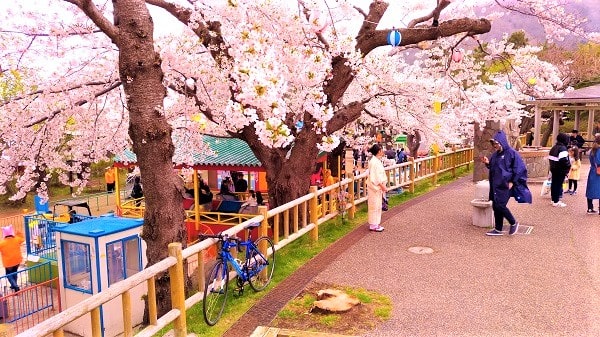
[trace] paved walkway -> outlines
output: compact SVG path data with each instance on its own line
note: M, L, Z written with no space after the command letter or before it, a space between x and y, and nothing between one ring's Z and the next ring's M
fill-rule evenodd
M539 197L541 184L529 184L535 200L531 205L516 204L512 199L508 206L523 226L516 236L487 237L486 229L471 225L474 184L471 177L462 178L437 190L398 206L385 213L383 224L387 229L382 233L372 233L364 226L353 231L306 264L274 289L235 324L224 336L249 336L258 325L268 326L279 310L312 281L367 288L388 295L394 303L391 319L364 336L583 336L600 336L600 215L586 215L585 185L589 165L584 165L577 196L565 195L566 208L551 207L549 199ZM412 247L428 247L434 249L432 254L416 254L408 250ZM523 233L529 225L531 234Z

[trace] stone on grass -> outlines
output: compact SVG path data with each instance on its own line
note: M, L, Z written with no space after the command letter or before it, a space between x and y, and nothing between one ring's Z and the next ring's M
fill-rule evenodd
M340 313L347 312L357 305L361 302L356 298L351 296L340 290L334 289L326 289L317 291L317 298L318 300L313 303L313 307L310 312L331 313Z

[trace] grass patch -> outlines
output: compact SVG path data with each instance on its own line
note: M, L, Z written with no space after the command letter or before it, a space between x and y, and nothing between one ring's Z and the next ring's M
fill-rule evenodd
M306 331L316 331L328 333L349 334L359 334L372 329L378 324L390 318L392 307L392 303L390 297L360 288L340 287L327 284L312 283L299 295L290 301L278 315L272 323L273 326L286 329ZM345 312L337 313L321 313L311 311L313 304L317 299L315 295L319 290L332 288L341 290L349 295L359 299L360 304ZM307 307L306 299L311 299L310 306Z

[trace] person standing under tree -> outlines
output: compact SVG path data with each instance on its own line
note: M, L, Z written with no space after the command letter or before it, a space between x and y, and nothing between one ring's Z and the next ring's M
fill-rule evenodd
M134 180L134 184L132 190L131 197L135 199L135 204L137 208L141 205L141 199L143 196L143 190L141 184L141 180L139 176L135 176Z
M490 157L482 157L482 161L489 170L489 181L490 187L489 198L492 202L492 206L494 213L495 228L485 234L491 236L503 235L502 231L504 218L510 223L509 235L515 235L518 229L519 224L516 220L507 206L510 197L513 196L518 203L532 203L532 196L526 184L527 176L527 168L519 153L510 147L505 133L499 130L490 141L495 151Z
M387 178L381 158L385 155L381 145L375 144L368 150L372 155L368 165L367 194L369 231L381 232L385 229L380 225L382 213L382 205L384 194L387 190L386 184L387 182Z
M107 167L105 173L105 180L107 192L110 193L114 192L115 188L115 176L114 169L111 167Z
M16 292L20 290L18 283L18 276L17 274L18 268L23 259L21 251L21 245L24 241L23 236L18 233L15 236L14 230L12 225L10 225L2 228L4 239L0 240L0 252L2 256L2 262L5 268L5 273L10 284L10 288Z
M566 207L567 205L563 202L559 200L563 193L563 183L570 169L570 163L568 155L567 145L569 142L569 136L564 133L559 133L556 139L556 144L550 149L548 159L549 157L549 166L551 177L551 190L552 206L557 207Z

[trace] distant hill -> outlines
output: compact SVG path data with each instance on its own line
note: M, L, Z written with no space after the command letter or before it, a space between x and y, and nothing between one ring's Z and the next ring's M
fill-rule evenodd
M541 44L546 41L546 37L542 27L534 18L515 12L510 12L500 19L492 22L492 29L490 33L481 36L482 40L496 39L501 38L503 34L507 33L509 34L518 30L524 30L527 36L532 44ZM600 4L600 0L588 0L581 2L570 0L566 1L570 3L566 7L569 12L574 13L579 13L580 15L588 18L588 22L584 26L585 31L600 31ZM554 41L557 43L566 47L572 47L580 43L585 42L581 37L573 36L569 36L563 41ZM487 8L488 12L501 9L497 7Z

